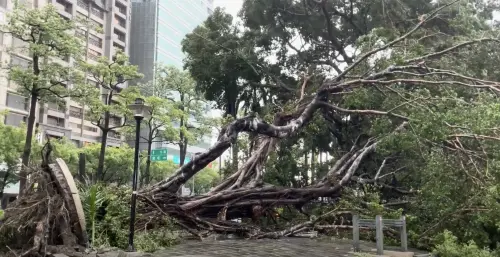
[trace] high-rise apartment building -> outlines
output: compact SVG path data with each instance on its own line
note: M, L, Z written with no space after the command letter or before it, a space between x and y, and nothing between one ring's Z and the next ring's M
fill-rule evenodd
M69 19L77 17L90 20L94 27L100 27L99 32L90 28L87 36L87 28L79 28L74 35L83 39L87 46L87 58L89 63L95 63L99 57L104 56L111 58L118 49L127 53L129 48L130 21L131 17L130 0L21 0L19 4L23 4L30 8L37 8L49 3L55 5L62 17ZM36 121L39 125L39 132L38 137L48 136L57 138L66 137L78 144L90 142L99 142L101 138L100 130L84 117L84 107L68 98L64 108L52 103L40 104L36 112ZM5 76L0 76L0 110L8 109L9 111L5 118L5 124L17 126L26 121L30 104L27 99L17 93L15 83L7 80ZM6 52L9 47L19 48L24 42L5 33L0 33L0 59L2 63L19 64L29 66L30 57L21 52ZM13 7L13 0L0 0L0 23L4 24L6 20L6 15ZM122 138L117 132L108 133L108 145L117 146L122 143ZM111 123L121 122L121 117L111 117ZM73 59L61 60L72 65ZM91 84L93 79L89 77Z
M213 0L132 0L132 13L130 51L130 57L131 63L138 66L140 71L144 76L141 82L148 82L154 80L155 64L173 65L182 70L184 56L182 49L181 42L187 34L192 32L195 28L203 23L213 11ZM167 149L167 158L175 163L179 163L179 150L178 146L162 142L158 138L151 148L156 149ZM190 157L199 152L205 151L211 144L211 138L207 136L200 144L188 146L185 163L189 161ZM141 144L141 148L146 148L146 144ZM207 105L207 114L211 111Z

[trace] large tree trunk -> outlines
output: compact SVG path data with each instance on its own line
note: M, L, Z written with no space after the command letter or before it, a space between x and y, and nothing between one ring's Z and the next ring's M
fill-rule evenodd
M229 94L227 94L226 101L227 101L226 106L226 111L225 116L230 116L234 119L237 119L238 106L237 101L237 97L233 95ZM231 149L232 151L231 166L231 170L236 170L238 169L238 165L239 159L238 160L239 147L237 142L237 138L236 137L232 143ZM227 176L233 175L231 174L224 174ZM227 169L226 172L228 172Z
M22 157L22 165L21 170L19 175L20 179L20 190L19 194L22 195L24 190L26 186L27 176L27 168L29 164L30 157L32 148L32 142L34 129L35 125L36 115L36 110L38 98L38 94L32 94L30 101L30 107L27 124L27 128L24 147Z

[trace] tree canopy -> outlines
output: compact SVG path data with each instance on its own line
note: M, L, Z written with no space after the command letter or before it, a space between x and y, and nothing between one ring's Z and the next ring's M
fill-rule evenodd
M435 235L448 229L462 242L473 240L480 246L494 247L498 235L495 220L498 214L497 169L498 136L497 132L499 79L496 64L499 60L498 45L500 41L498 27L492 19L499 6L495 1L414 1L246 0L239 15L243 24L233 24L232 17L220 8L183 40L183 49L187 56L185 65L198 85L197 89L229 114L239 110L244 117L232 121L222 129L217 143L210 149L179 169L172 177L143 192L167 203L173 199L167 195L196 174L199 169L219 156L227 148L234 145L238 132L249 132L249 143L244 148L247 158L210 192L179 204L183 210L197 213L200 217L245 216L244 208L258 204L271 208L286 205L315 207L310 201L320 196L332 198L341 207L364 210L362 216L405 211L412 229L412 243L427 247L437 243ZM165 205L162 210L182 217L186 224L200 224ZM292 232L285 231L251 234L256 237L271 237ZM241 231L243 224L230 227L214 227L214 231L228 231L236 226ZM374 204L380 208L367 208L367 204ZM257 203L253 195L260 195Z

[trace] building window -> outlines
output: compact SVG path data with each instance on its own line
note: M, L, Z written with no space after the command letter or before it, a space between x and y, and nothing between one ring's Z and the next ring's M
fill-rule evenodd
M29 66L29 61L20 57L13 55L11 55L11 64L12 66L16 66L24 68L28 68Z
M25 97L8 92L7 95L6 106L7 106L14 109L23 110L27 111L29 106L27 99Z
M82 29L79 29L75 31L75 36L85 41L86 39L86 31Z
M113 126L120 126L122 122L122 118L117 116L114 116L114 115L110 117L110 124Z
M125 52L125 48L124 47L119 45L115 43L113 43L113 47L122 51L123 52ZM116 50L115 51L116 53Z
M62 118L57 117L48 115L47 118L47 124L59 127L64 127L64 119Z
M118 25L123 28L126 28L126 20L116 15L114 17L114 21L116 25Z
M56 2L64 7L65 12L70 13L72 13L72 4L67 2L63 0L56 0Z
M50 102L49 104L48 102L48 109L54 110L62 112L66 111L65 110L65 108L61 105L57 103Z
M110 130L108 134L109 136L110 137L119 139L121 137L120 133L119 133L115 131L111 130L111 132Z
M73 106L70 106L70 116L73 117L78 118L82 118L83 116L82 108L77 107Z
M83 0L77 0L77 5L82 8L87 10L88 8L88 3Z
M114 33L118 39L119 40L123 42L125 42L125 34L124 34L120 32L115 29L114 32Z
M94 133L97 132L97 128L96 127L88 126L85 125L84 128L84 130L94 132Z
M14 52L18 54L25 55L29 55L30 47L29 43L18 38L13 36L12 39L12 47Z
M98 60L100 56L101 58L102 54L94 50L90 49L88 49L88 58L95 61L99 61Z
M116 6L119 12L125 15L126 15L126 7L118 2L115 2L115 6Z
M98 37L91 34L89 34L89 43L100 48L102 47L102 39Z
M81 128L81 124L73 123L75 122L70 122L70 127L74 129L80 129Z
M96 16L102 19L104 18L104 12L100 9L95 6L92 6L91 9L91 13Z
M99 29L97 30L103 30L103 25L99 22L95 20L92 19L91 22L93 26L93 29L95 30Z
M22 124L20 123L26 123L27 121L27 116L25 115L9 112L5 117L5 122L3 122L7 125L14 126L18 126Z

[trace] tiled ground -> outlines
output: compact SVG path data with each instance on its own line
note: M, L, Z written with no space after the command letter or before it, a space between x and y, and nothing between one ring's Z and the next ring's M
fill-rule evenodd
M211 241L188 241L170 249L161 251L154 254L155 257L251 257L333 257L354 256L348 252L351 252L351 240L321 240L302 238L286 238L278 240L233 240ZM364 244L361 249L368 251L373 249L372 244Z

